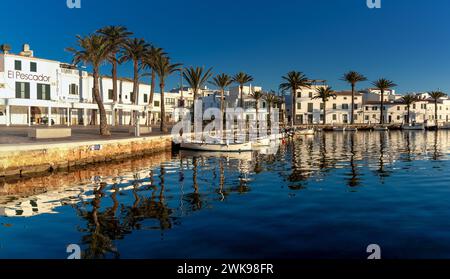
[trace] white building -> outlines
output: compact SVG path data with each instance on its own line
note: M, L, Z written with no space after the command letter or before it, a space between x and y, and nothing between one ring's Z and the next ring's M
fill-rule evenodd
M93 98L92 90L93 86L93 77L87 71L81 70L74 66L57 61L38 58L34 57L32 52L26 44L24 50L18 55L7 53L0 54L0 125L34 125L38 124L55 125L86 125L99 123L98 107ZM156 122L161 118L161 97L159 93L155 93L153 106L149 105L150 93L150 84L140 84L139 91L136 104L132 104L133 81L129 79L120 78L118 82L118 100L116 104L112 99L112 91L113 85L112 78L104 76L100 78L100 93L107 113L108 125L130 125L132 111L138 111L141 116L140 120L141 124L145 124L149 118ZM179 104L180 92L165 92L166 116L167 121L175 120L171 116ZM187 101L193 98L188 95L183 98Z

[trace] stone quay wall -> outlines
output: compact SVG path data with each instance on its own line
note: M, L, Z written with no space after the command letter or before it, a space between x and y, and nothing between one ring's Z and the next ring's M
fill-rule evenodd
M168 136L158 136L112 140L96 141L74 142L16 145L0 146L0 177L19 176L42 173L60 170L67 170L68 168L106 162L110 162L123 159L151 154L163 151L170 151L172 147L172 138L169 134Z

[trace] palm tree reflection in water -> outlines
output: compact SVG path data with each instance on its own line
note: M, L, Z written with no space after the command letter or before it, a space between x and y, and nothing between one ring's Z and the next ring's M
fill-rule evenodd
M137 230L159 231L164 238L164 232L180 224L181 219L200 210L213 208L215 203L227 201L234 194L247 194L254 188L256 193L265 187L279 186L270 183L280 183L282 189L287 186L289 196L295 195L295 191L317 187L322 182L330 183L324 187L345 186L354 189L368 182L367 178L387 184L387 178L394 175L396 160L404 163L416 160L432 160L434 168L439 168L447 155L446 134L442 132L435 133L413 132L328 133L322 132L313 137L301 137L281 147L276 155L253 154L246 156L240 154L226 155L208 155L196 153L177 154L173 161L139 172L133 171L131 175L116 176L112 181L97 176L94 184L96 189L89 194L91 200L79 202L74 207L84 223L80 230L84 247L83 258L119 258L120 254L116 246L118 241ZM174 183L179 183L175 188L167 189ZM403 168L410 168L410 164L404 164ZM171 195L166 195L166 190L170 190ZM175 195L178 186L179 197ZM250 202L252 195L247 195ZM82 193L83 198L88 194ZM266 177L267 172L271 177Z

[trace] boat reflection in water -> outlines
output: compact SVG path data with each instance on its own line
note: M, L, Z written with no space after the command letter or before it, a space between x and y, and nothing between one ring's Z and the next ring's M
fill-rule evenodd
M431 174L445 184L450 181L443 171L449 168L449 131L432 132L412 131L387 132L340 132L320 133L310 137L300 137L279 147L277 152L213 153L186 151L159 154L148 157L27 179L0 182L0 224L7 227L0 226L0 258L13 256L47 258L60 257L61 246L76 242L82 245L84 258L127 258L278 257L284 255L295 257L327 257L331 242L338 243L336 249L342 257L354 257L360 251L349 243L370 242L369 220L380 220L374 226L385 234L386 242L401 245L385 218L394 218L400 225L396 228L401 231L405 213L399 204L417 202L419 215L423 203L431 205L437 200L422 200L434 195L422 196L408 188L424 186L429 182L426 177ZM391 203L393 192L374 191L381 185L394 187L403 194L396 197L396 203ZM33 243L33 249L21 250L17 243L25 239ZM48 232L59 235L52 243L43 238ZM331 237L328 232L331 227L339 233ZM365 237L356 236L352 226ZM388 203L388 208L377 206ZM436 196L444 196L440 191Z

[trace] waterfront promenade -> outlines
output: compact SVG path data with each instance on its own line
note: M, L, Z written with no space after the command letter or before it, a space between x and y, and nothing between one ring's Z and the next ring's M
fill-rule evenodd
M129 134L129 127L122 127L112 128L112 137L103 137L98 135L98 128L94 127L72 127L72 135L70 138L49 140L37 140L28 138L28 127L0 127L0 177L5 177L31 175L82 166L92 164L107 162L164 151L170 151L172 144L172 138L170 134L164 134L155 128L151 134L134 137Z
M0 146L23 144L36 144L51 143L76 142L94 140L92 141L101 140L115 140L119 139L134 138L129 133L129 127L125 126L111 127L112 137L103 137L99 135L99 128L96 126L91 126L87 127L83 126L72 126L72 135L70 138L60 139L52 139L36 140L28 137L28 130L31 128L27 126L11 126L13 127L0 126ZM152 133L144 135L142 136L159 136L164 134L160 132L159 126L152 126ZM53 128L67 128L67 126L53 126Z

